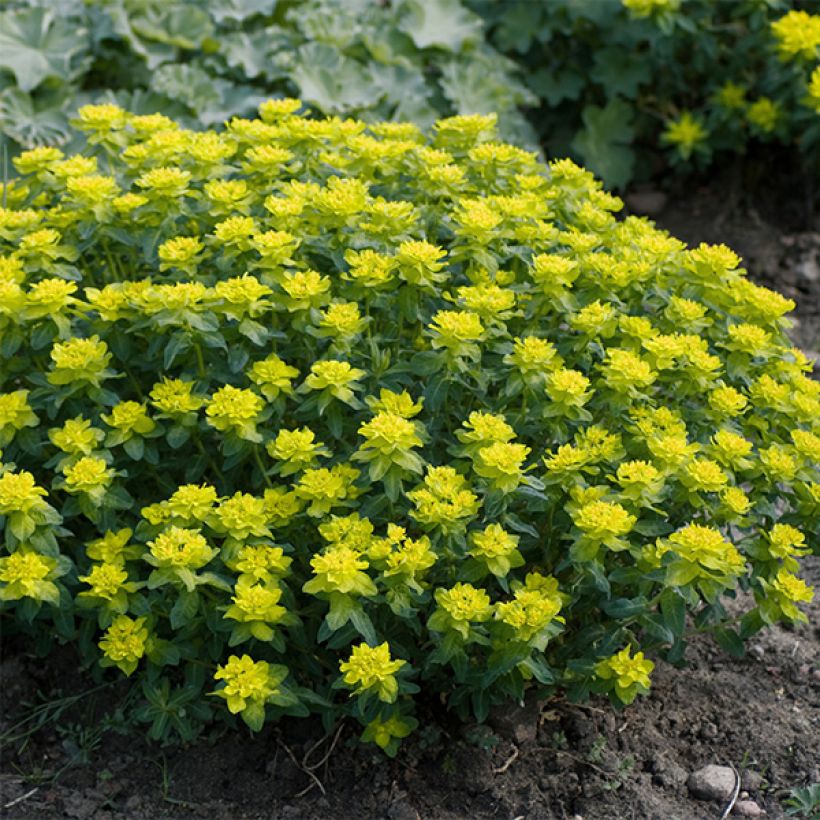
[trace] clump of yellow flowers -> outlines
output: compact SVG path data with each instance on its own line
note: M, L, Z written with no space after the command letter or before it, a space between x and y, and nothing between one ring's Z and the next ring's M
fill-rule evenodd
M801 560L819 541L820 390L807 359L787 342L789 300L749 282L737 256L724 246L689 248L643 219L615 217L623 204L568 159L542 165L534 155L497 142L493 115L458 116L439 122L428 136L402 126L311 116L296 100L272 100L261 106L261 120L233 119L219 132L190 132L165 117L135 116L113 105L83 107L77 125L90 136L88 150L71 158L46 147L16 157L15 197L0 210L0 603L17 629L47 641L74 641L91 659L142 681L148 703L163 703L151 735L163 738L171 726L189 738L214 711L213 694L254 730L285 715L350 716L362 725L362 738L392 753L417 724L414 696L421 690L482 721L493 703L522 698L526 688L606 693L623 705L649 690L654 657L682 656L689 612L697 629L714 629L728 647L777 620L797 621L813 592L799 577ZM725 625L722 601L742 584L754 593L738 628ZM803 55L812 42L783 24L782 54ZM683 119L670 137L694 150L701 136L696 122ZM633 3L635 15L653 15L654 3Z

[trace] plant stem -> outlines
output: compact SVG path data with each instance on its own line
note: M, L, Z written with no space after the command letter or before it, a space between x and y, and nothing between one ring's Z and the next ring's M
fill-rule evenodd
M204 360L201 345L197 342L194 347L196 353L198 372L200 378L205 380L206 376L206 372Z
M199 437L198 431L193 431L192 438L199 452L206 457L210 466L219 482L224 486L226 486L226 484L224 476L215 463L210 455L205 449Z
M259 449L257 445L253 445L253 453L255 462L267 487L273 487L272 482L267 474L259 452Z

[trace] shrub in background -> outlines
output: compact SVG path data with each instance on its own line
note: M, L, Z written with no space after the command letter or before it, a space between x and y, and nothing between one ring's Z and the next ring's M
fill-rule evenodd
M353 715L370 740L392 753L414 726L418 690L482 721L493 703L521 699L527 687L580 699L595 691L627 704L651 685L649 652L676 663L683 658L689 629L710 630L730 652L767 623L798 620L811 591L795 573L818 533L820 385L805 375L811 365L783 336L793 302L748 280L735 253L723 246L688 248L644 219L615 217L623 203L568 159L542 166L532 154L495 140L495 116L459 116L438 121L428 137L412 124L305 118L294 99L263 102L260 120L233 118L223 131L189 132L162 115L132 115L113 105L83 107L77 124L89 141L81 155L42 146L14 159L22 178L6 188L0 218L0 523L0 592L5 634L21 629L44 655L56 641L75 643L90 668L113 667L143 683L139 712L154 738L191 737L213 714L239 714L254 730L284 714ZM739 623L723 607L740 589L752 592Z
M487 18L490 39L500 50L522 63L530 89L540 97L543 105L531 115L549 156L563 156L571 152L612 186L624 186L633 176L646 177L651 171L650 160L662 149L668 162L686 170L724 156L742 154L751 143L760 142L798 147L807 165L807 173L816 174L820 135L820 16L789 0L742 0L716 3L711 0L597 0L593 2L554 0L548 2L473 0L469 4Z
M21 145L57 144L69 138L68 121L80 105L107 97L140 113L164 112L196 127L220 124L231 116L252 114L261 101L272 94L295 93L326 114L354 114L371 119L411 120L427 128L442 114L500 112L508 138L535 144L535 135L515 106L535 103L535 98L516 77L517 66L484 42L482 20L456 0L400 0L386 5L372 0L112 0L11 0L0 14L0 131Z
M808 166L820 147L820 16L796 9L789 0L714 3L709 0L553 0L549 2L470 0L231 0L58 0L10 0L0 14L0 132L19 145L58 144L69 138L68 120L80 105L106 98L139 113L164 112L191 127L214 126L234 115L248 115L269 94L296 94L326 114L351 114L367 119L410 120L426 128L441 115L498 112L502 137L524 147L543 146L549 156L573 155L614 187L656 171L659 158L684 170L708 165L715 157L742 154L749 144L761 142L798 147Z

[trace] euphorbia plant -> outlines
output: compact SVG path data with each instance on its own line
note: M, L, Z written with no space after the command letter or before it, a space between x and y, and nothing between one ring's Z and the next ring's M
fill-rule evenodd
M809 362L785 337L791 301L748 280L735 254L723 246L689 249L644 219L615 217L622 203L571 161L542 164L530 153L494 140L495 116L460 116L440 121L428 136L413 125L302 117L298 100L263 103L259 120L232 119L222 132L188 132L163 116L134 116L112 105L83 108L76 126L90 137L86 152L66 158L57 148L36 148L16 160L24 178L5 188L0 220L0 434L2 438L0 591L6 624L32 635L43 653L57 640L144 682L141 715L159 738L174 730L189 738L213 712L240 714L254 730L283 714L353 715L389 754L414 727L414 695L421 689L482 720L493 703L563 689L576 699L598 690L623 703L648 690L653 663L643 654L682 659L689 627L712 630L730 650L767 623L803 618L797 605L812 594L795 573L817 530L820 385L808 377ZM723 600L750 589L739 625L727 616Z

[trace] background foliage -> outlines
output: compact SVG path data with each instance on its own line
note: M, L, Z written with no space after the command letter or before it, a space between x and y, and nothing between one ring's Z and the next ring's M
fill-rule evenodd
M64 142L69 136L68 120L80 105L107 96L137 112L163 112L206 127L254 111L259 102L273 93L296 94L323 113L413 121L425 127L445 113L499 113L507 136L521 142L535 142L534 133L516 107L537 101L518 79L516 66L484 41L482 21L458 0L399 0L388 5L366 0L245 0L12 0L0 17L0 130L23 146Z
M0 17L0 131L24 147L68 139L68 118L81 104L107 96L135 111L160 111L206 127L252 111L261 99L273 93L296 94L324 113L413 121L427 127L438 115L498 112L502 136L521 145L543 147L548 156L572 155L614 187L648 176L663 163L706 166L715 159L743 154L750 144L763 141L799 149L809 166L820 142L819 17L795 22L805 49L800 55L783 55L771 24L801 5L790 0L744 0L716 3L706 0L551 0L547 2L476 0L158 0L10 0Z
M472 0L469 5L482 13L488 24L490 42L522 65L528 86L542 102L531 116L548 156L574 155L611 185L621 186L635 175L647 177L661 150L672 163L697 159L702 168L714 159L744 153L752 141L772 142L797 147L815 165L820 139L820 97L809 98L809 83L820 54L820 18L795 22L806 48L804 55L780 55L771 24L802 5L818 14L819 6L783 0L736 0L728 3L711 0L551 0L547 2ZM691 142L676 140L668 127L688 113L703 127L703 134ZM738 90L727 94L727 83ZM770 104L775 108L770 122Z

